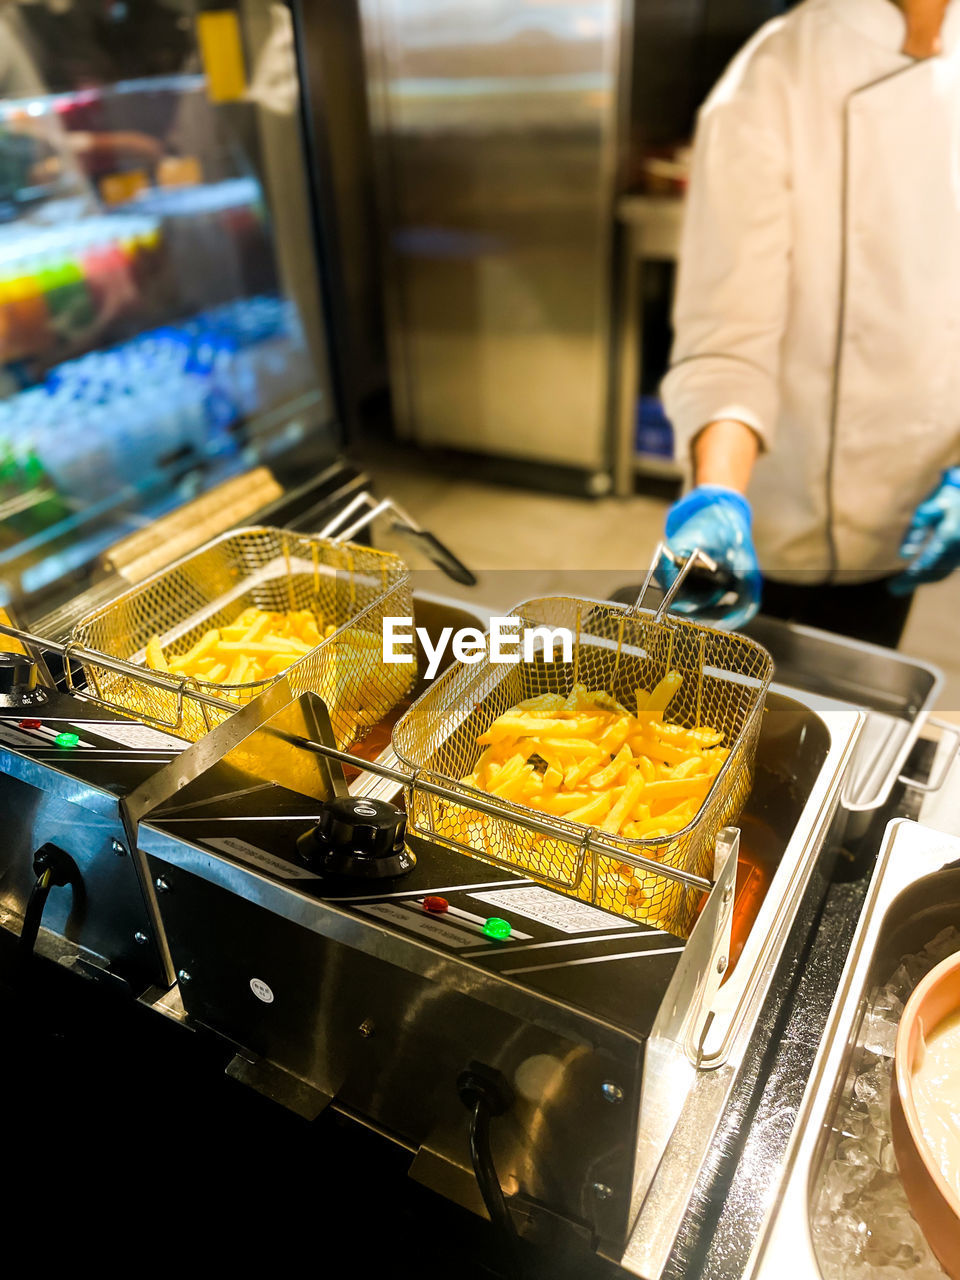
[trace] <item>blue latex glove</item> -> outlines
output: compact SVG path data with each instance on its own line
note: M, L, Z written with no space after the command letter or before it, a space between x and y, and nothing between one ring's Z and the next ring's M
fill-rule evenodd
M920 584L938 581L946 577L960 565L960 466L944 471L940 485L916 510L899 552L900 556L911 561L906 569L890 581L889 590L896 595L910 595Z
M672 608L678 613L695 614L704 621L732 630L745 626L759 610L762 581L751 532L752 516L748 501L733 489L714 485L700 485L673 505L668 512L665 529L666 541L672 552L685 559L698 547L736 578L736 584L732 591L719 587L711 592L689 592L685 582ZM665 592L676 578L678 569L662 558L655 576Z

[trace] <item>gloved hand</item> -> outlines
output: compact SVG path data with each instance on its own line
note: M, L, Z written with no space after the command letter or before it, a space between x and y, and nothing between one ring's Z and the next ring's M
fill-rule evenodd
M896 595L910 595L920 584L942 580L960 565L960 467L954 467L944 472L940 485L917 508L899 551L900 556L911 561L906 569L890 581L889 590Z
M672 608L678 613L695 614L702 619L731 630L744 627L759 610L762 581L751 532L752 516L748 501L735 490L715 485L700 485L675 503L668 512L665 529L667 545L674 554L685 560L698 546L735 578L735 599L728 599L731 588L720 585L707 590L688 591L686 579ZM678 574L678 568L662 557L655 576L665 592Z

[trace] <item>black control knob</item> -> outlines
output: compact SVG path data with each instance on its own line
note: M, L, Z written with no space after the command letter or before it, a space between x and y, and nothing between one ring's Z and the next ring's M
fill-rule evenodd
M43 690L37 688L37 668L35 662L25 654L1 651L0 656L0 705L9 706L19 706L41 701L44 695Z
M403 876L415 866L416 857L405 845L406 815L391 803L366 798L348 796L335 798L324 805L316 826L299 838L297 845L301 858L311 869L324 876L363 880L378 880Z

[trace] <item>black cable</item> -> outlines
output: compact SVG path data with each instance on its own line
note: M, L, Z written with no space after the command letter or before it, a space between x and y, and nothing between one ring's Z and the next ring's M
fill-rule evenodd
M34 951L45 906L51 888L71 884L75 892L82 883L78 867L70 855L49 842L36 851L33 858L33 868L37 876L26 906L17 952L17 968L22 978Z
M491 1112L487 1100L478 1095L473 1108L470 1129L470 1155L482 1198L494 1225L503 1235L513 1241L517 1240L515 1226L504 1196L492 1157L490 1141L490 1128Z
M469 1136L471 1161L483 1201L504 1252L504 1276L511 1280L521 1275L521 1266L519 1238L498 1177L492 1154L490 1135L490 1119L507 1111L513 1102L513 1091L503 1075L498 1070L473 1061L461 1074L457 1083L459 1096L471 1113Z
M51 871L47 867L38 877L31 891L24 915L18 947L18 966L22 971L29 961L35 946L44 909L53 879Z

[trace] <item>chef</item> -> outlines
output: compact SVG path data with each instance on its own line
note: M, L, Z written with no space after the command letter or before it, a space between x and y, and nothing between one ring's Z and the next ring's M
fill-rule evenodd
M692 486L667 515L667 545L682 557L698 545L735 576L722 600L705 601L729 628L744 626L761 602L768 613L895 646L900 637L916 585L944 578L960 561L960 0L805 0L787 15L764 26L734 60L701 110L696 136L675 309L675 346L662 394ZM663 563L662 580L676 572Z

